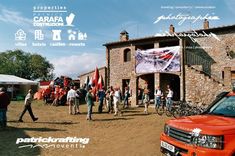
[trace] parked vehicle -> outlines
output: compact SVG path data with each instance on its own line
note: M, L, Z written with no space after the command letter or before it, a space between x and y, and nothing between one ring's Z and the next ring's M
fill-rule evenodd
M214 102L202 113L199 115L191 116L187 116L176 119L172 119L166 122L164 128L164 132L160 135L161 148L161 152L166 155L179 156L235 156L235 91L230 93L224 92L218 95Z

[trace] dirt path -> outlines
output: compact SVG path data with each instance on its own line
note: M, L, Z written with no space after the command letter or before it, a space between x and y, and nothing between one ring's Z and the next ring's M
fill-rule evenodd
M86 105L81 105L81 110L82 114L78 115L68 115L68 107L64 106L59 107L45 106L40 102L34 102L33 107L34 114L40 119L35 123L32 122L27 112L23 119L25 123L18 123L17 119L23 107L22 103L12 102L9 108L8 115L8 125L9 127L7 131L0 131L0 155L36 155L51 156L62 155L67 156L71 155L88 156L104 156L108 155L117 156L138 156L149 155L147 156L156 155L161 155L159 149L159 136L163 129L164 122L170 118L163 116L158 116L153 112L153 108L150 108L150 114L146 116L143 112L143 108L133 108L125 110L122 117L115 117L111 114L103 113L105 114L94 114L93 117L94 121L86 121ZM15 143L17 138L24 138L27 137L75 137L90 138L89 143L83 148L46 148L48 149L38 147L31 149L29 147L20 149L18 147ZM93 111L97 112L97 107L95 107Z

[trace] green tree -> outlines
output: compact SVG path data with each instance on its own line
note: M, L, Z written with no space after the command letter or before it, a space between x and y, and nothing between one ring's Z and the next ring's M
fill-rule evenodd
M11 50L4 52L0 53L0 73L2 74L6 74L15 75L24 78L34 80L38 79L41 80L49 80L53 78L53 72L54 68L52 64L44 57L38 54L35 54L27 53L21 50L16 50L12 51Z

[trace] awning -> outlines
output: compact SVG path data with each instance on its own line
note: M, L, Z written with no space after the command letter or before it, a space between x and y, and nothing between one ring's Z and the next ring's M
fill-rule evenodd
M22 78L12 75L10 75L0 74L0 84L7 84L11 85L9 84L16 85L38 85L39 83L40 82L33 81L26 79Z

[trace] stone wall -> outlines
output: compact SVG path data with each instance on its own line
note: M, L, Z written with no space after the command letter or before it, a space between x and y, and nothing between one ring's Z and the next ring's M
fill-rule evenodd
M110 49L109 50L110 56L109 54L110 64L110 76L109 78L110 86L116 87L120 87L122 90L122 81L125 79L130 79L130 85L129 83L131 94L131 98L130 96L131 101L131 105L136 105L138 92L137 87L138 87L137 78L135 72L135 46L127 45L125 46L120 46L114 47ZM131 51L131 60L127 62L124 62L124 50L127 49L128 47Z
M132 73L133 71L134 73L133 66L135 61L134 58L134 51L131 46L127 46L123 48L116 48L110 49L110 82L110 86L117 87L122 87L122 80L125 79L131 79ZM131 61L128 62L124 62L124 58L123 53L124 55L124 50L127 49L128 47L131 51Z
M220 83L212 78L209 77L192 67L190 67L186 66L185 69L186 83L185 81L186 97L186 101L197 102L201 103L210 104L220 92L224 91L228 91L228 88L221 83Z
M235 70L235 59L231 59L227 56L226 51L226 46L229 46L231 50L235 51L235 32L225 32L228 34L216 34L220 41L219 41L212 37L208 38L198 38L197 41L199 47L203 48L203 52L207 54L214 62L211 66L211 76L208 76L202 72L202 66L198 65L189 66L191 67L186 66L185 75L185 89L186 101L201 102L209 104L215 97L219 93L223 91L231 91L231 70ZM198 54L196 50L195 49L195 54L199 55ZM206 58L202 54L202 57Z
M219 41L212 37L203 38L199 38L197 39L197 43L202 47L206 47L208 48L204 48L205 52L213 59L215 63L212 64L211 69L211 74L217 77L218 78L222 79L222 71L223 71L225 67L231 67L232 70L235 70L235 59L231 59L227 56L226 52L226 48L228 45L231 51L232 49L235 53L235 32L225 32L228 34L221 34L215 33L218 37L221 40Z
M94 73L95 70L91 71L90 72L79 75L80 81L80 86L81 88L84 84L86 80L87 76L89 76L89 78L93 77ZM102 67L98 69L99 71L99 75L102 75L104 82L106 88L107 86L106 87L107 81L107 68L106 67Z

